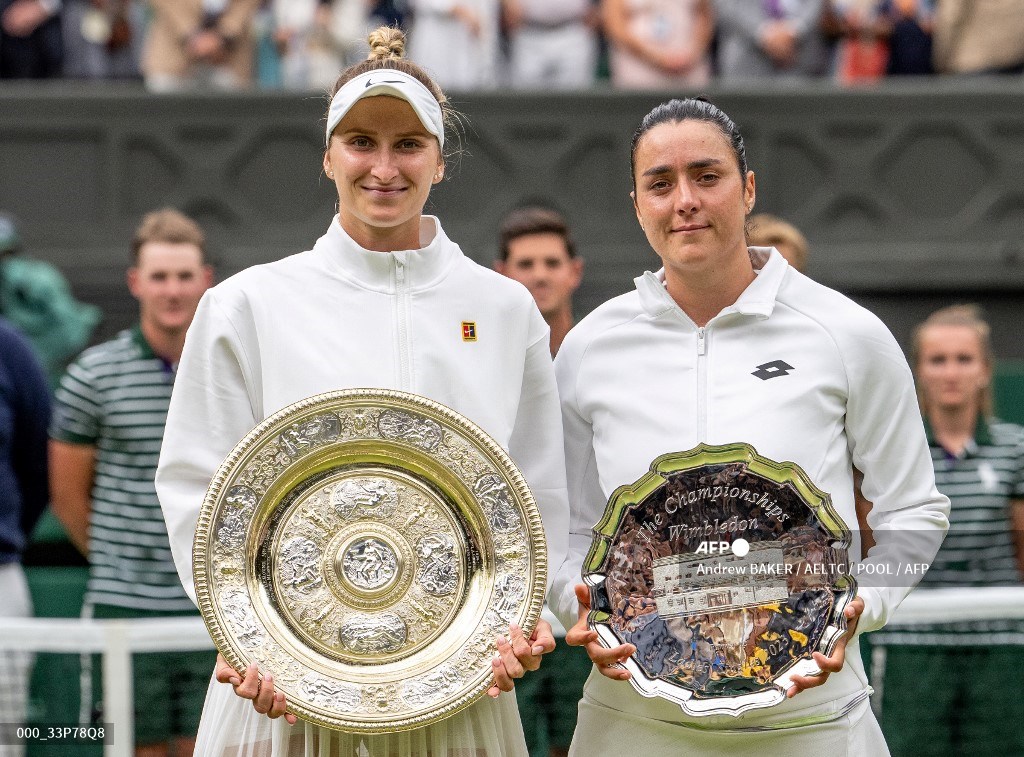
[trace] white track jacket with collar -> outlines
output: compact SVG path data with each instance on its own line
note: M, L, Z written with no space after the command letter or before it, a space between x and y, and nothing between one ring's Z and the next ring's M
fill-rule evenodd
M521 469L539 505L547 537L550 566L561 564L568 526L560 416L547 327L525 287L471 261L445 235L435 217L422 218L421 249L386 253L360 248L335 220L313 249L270 264L253 266L205 293L189 330L172 397L156 482L178 571L193 601L192 542L199 511L212 476L233 446L259 422L282 408L314 394L346 388L383 388L412 392L447 405L477 424L510 453ZM369 736L333 731L302 720L294 727L257 713L250 702L235 695L229 685L211 683L197 739L196 754L280 757L295 754L379 754L414 757L460 752L491 757L525 757L526 749L514 697L483 698L444 721L407 732Z
M567 511L558 400L548 343L548 328L525 287L473 262L447 237L434 217L423 217L421 237L430 242L419 250L385 253L365 250L354 242L335 220L313 249L269 264L253 266L205 293L189 331L176 378L156 481L175 562L187 592L195 600L192 572L192 545L199 509L212 476L235 444L262 420L290 404L319 393L348 388L395 389L414 393L444 404L476 423L505 449L521 469L540 507L548 542L549 578L564 558ZM464 324L472 324L475 339L464 339Z
M658 456L707 444L749 443L764 457L797 463L818 487L831 494L834 506L856 537L850 555L860 554L852 472L854 466L864 473L862 493L875 504L868 519L877 543L865 561L898 565L929 563L947 529L948 500L938 492L909 367L895 339L877 318L845 297L799 274L772 248L750 248L757 276L736 302L699 329L667 294L662 273L637 277L636 290L608 301L580 322L567 337L555 359L565 434L571 524L569 555L556 579L549 602L567 627L577 619L577 605L573 592L597 524L614 489L639 479ZM766 721L781 723L807 709L842 712L842 702L864 697L866 682L856 643L848 645L845 668L825 683L767 710L699 719L703 727L744 728ZM666 700L645 700L628 685L592 675L587 691L608 706L667 721L694 720ZM921 574L913 578L860 580L859 593L866 603L857 631L880 628Z

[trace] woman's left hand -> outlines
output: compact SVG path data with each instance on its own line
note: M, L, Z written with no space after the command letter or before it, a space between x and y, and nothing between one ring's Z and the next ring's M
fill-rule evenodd
M830 674L840 671L844 667L846 648L848 643L855 633L858 620L864 609L864 601L859 596L854 598L844 610L844 614L847 620L847 632L837 643L831 655L827 657L819 652L814 652L812 656L819 666L822 672L813 676L800 676L794 675L791 679L791 684L786 694L788 698L792 698L803 690L820 686L826 682Z
M526 671L537 670L540 666L542 656L556 648L551 625L545 620L539 620L536 629L528 640L518 625L514 624L510 625L508 639L500 635L497 640L498 653L492 660L495 683L486 693L495 699L502 691L512 691L514 687L514 679L522 677Z
M284 693L275 690L273 677L269 674L261 679L256 663L251 662L243 675L239 675L230 665L222 655L218 653L215 671L216 681L231 684L237 696L251 701L256 712L266 715L273 720L283 716L290 725L297 723L297 717L287 711L287 701Z

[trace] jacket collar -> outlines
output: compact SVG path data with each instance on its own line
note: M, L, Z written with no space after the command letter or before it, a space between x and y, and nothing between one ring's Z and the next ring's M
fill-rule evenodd
M429 288L445 277L454 264L463 256L459 247L448 239L435 216L421 216L420 242L423 246L415 250L384 252L367 250L356 243L341 226L336 215L328 230L316 243L313 251L328 269L361 287L379 292L394 293L398 280L397 269L401 267L405 288L414 291Z
M788 263L774 247L748 247L748 253L756 275L754 280L741 294L736 302L722 310L719 316L730 313L766 318L772 314L783 279L790 267ZM643 309L654 318L667 312L676 311L682 312L665 288L665 276L663 268L655 273L649 271L634 279Z

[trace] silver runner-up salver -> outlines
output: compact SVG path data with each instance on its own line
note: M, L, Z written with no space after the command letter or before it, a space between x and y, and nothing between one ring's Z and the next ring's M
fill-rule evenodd
M659 696L674 702L690 715L733 715L783 702L791 675L814 675L820 671L811 653L830 654L847 627L843 611L857 592L847 559L852 534L834 509L829 496L815 486L796 464L765 459L748 444L700 445L691 451L659 456L641 479L614 491L602 519L594 528L595 536L582 575L592 594L588 622L608 649L629 642L637 650L624 664L638 693L648 697Z
M383 733L415 728L444 719L473 703L492 685L496 638L517 622L528 635L540 616L546 582L546 546L540 513L520 472L499 445L478 427L448 407L416 395L388 390L347 390L318 395L289 406L265 420L237 445L214 476L201 511L193 550L195 582L201 613L220 653L239 671L254 661L286 695L290 712L316 724L350 732Z

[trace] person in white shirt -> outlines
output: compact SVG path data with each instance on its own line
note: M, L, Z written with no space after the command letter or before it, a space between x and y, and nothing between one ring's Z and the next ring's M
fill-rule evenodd
M414 16L410 37L410 57L432 75L446 90L463 91L494 89L499 83L501 54L500 45L500 0L411 0L409 4Z
M598 44L598 14L593 0L564 0L554 3L543 0L503 0L503 16L509 39L509 84L516 89L583 89L593 85L597 74Z
M437 218L421 214L431 188L444 177L445 123L452 124L443 93L419 67L402 59L404 34L384 27L370 35L371 59L345 70L338 81L327 118L324 172L338 192L338 215L313 249L267 265L255 266L219 284L202 299L187 340L174 388L156 481L176 563L185 588L195 597L191 565L192 541L202 498L218 466L238 441L263 419L292 403L326 391L349 388L394 389L414 393L446 405L473 421L509 452L530 485L548 536L548 560L553 567L562 563L567 522L564 463L556 387L548 347L548 329L525 288L471 261L445 234ZM260 678L255 662L239 672L220 659L208 696L195 750L206 757L284 757L295 754L342 755L525 757L526 750L514 696L498 696L513 688L513 679L539 666L541 655L555 647L549 624L541 621L530 639L514 626L496 641L492 695L435 724L399 733L360 736L297 721L270 674ZM466 322L473 325L474 339L466 340Z
M280 57L282 85L290 89L326 90L331 87L339 70L359 60L366 52L363 40L368 30L369 0L274 0L270 8L273 25L273 38Z
M755 177L748 169L742 136L725 113L705 100L691 99L665 102L646 116L632 139L635 215L664 268L636 279L636 290L601 305L570 332L555 359L565 434L571 524L569 552L548 601L568 630L567 643L584 645L596 667L585 688L571 755L636 753L651 757L716 754L742 755L839 753L860 757L878 757L889 752L868 704L869 691L858 649L858 634L881 627L915 581L860 580L857 595L844 610L848 630L829 655L812 653L821 675L795 676L780 703L737 715L689 715L667 698L644 698L625 682L632 674L621 665L636 649L628 643L606 650L586 624L590 595L580 578L583 561L610 496L618 487L636 482L660 456L708 445L745 443L770 460L796 463L831 500L835 510L855 535L849 554L858 556L852 466L863 472L863 494L874 504L868 518L877 542L862 562L884 569L931 561L948 526L949 501L937 491L909 366L892 336L877 318L848 299L794 271L774 248L746 247L745 222L755 203Z
M710 0L602 0L601 5L605 33L609 44L609 62L612 84L619 89L685 90L705 86L711 79L710 46L716 28Z

